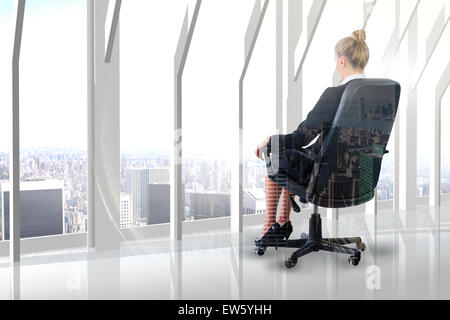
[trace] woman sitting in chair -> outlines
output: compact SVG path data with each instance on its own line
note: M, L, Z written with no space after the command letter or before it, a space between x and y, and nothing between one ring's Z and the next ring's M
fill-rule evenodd
M286 135L274 135L263 140L257 147L255 153L258 158L263 159L261 149L265 148L269 150L277 148L278 152L288 159L286 172L289 178L299 185L307 186L309 182L313 165L312 160L300 155L293 156L295 150L299 150L309 145L318 135L322 135L323 123L332 123L338 108L343 93L348 82L352 80L365 77L364 71L369 59L369 50L365 41L366 37L364 30L357 30L349 37L341 39L335 47L336 70L342 80L339 86L327 88L313 109L308 115L307 119L301 123L295 131ZM291 205L288 191L276 183L267 175L265 181L266 205L266 216L260 240L279 239L288 239L292 231L290 220ZM319 154L324 137L319 138L315 143L303 150ZM280 195L282 200L281 210L277 219L276 215Z

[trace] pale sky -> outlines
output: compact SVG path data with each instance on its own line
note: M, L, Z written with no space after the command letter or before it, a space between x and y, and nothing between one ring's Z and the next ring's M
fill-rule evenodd
M62 147L69 146L78 148L86 145L86 75L85 10L82 1L72 0L28 0L25 11L24 27L21 54L21 147L40 146ZM5 6L6 3L12 4L12 0L2 0L2 15L0 15L1 42L8 44L3 46L0 55L1 69L9 72L2 72L0 82L2 90L0 108L3 115L7 115L4 119L10 119L11 91L11 60L14 30L13 5ZM0 132L2 137L7 137L9 143L11 121L4 121ZM5 139L1 139L0 145L5 145Z
M27 0L21 61L21 148L42 146L86 148L86 13L85 0ZM196 1L164 0L130 0L122 2L121 23L121 146L123 151L168 148L171 144L173 97L173 57L186 5ZM238 106L238 82L244 59L243 39L253 5L253 0L204 0L184 73L183 104L184 147L186 156L203 152L212 156L227 157L233 150L234 143L231 133L234 113ZM275 3L271 0L245 81L244 120L245 153L250 153L262 138L275 132ZM333 50L336 41L362 26L362 0L329 0L306 61L304 71L303 115L307 115L325 88L330 85L334 69ZM0 55L0 76L0 111L3 120L0 129L0 146L8 145L10 130L10 79L13 25L13 0L1 0L0 5L0 40L3 45ZM418 134L419 154L426 154L431 122L427 108L434 106L433 92L436 76L446 66L449 54L450 33L447 29L423 79L418 110ZM380 71L383 64L381 57L394 24L385 23L393 18L392 0L379 0L367 30L368 44L371 49L371 60L365 74L370 77L385 77ZM425 54L425 42L436 17L446 0L425 1L419 13L419 62ZM402 0L402 25L414 1ZM449 106L448 93L443 104ZM450 135L444 125L443 135Z

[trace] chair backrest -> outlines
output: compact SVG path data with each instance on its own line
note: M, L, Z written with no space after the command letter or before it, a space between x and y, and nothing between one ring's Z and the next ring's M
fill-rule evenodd
M324 124L324 135L320 160L314 170L314 185L309 196L311 202L328 208L340 208L358 205L371 200L374 196L374 190L378 182L382 161L396 116L400 97L401 88L399 83L388 79L366 79L357 79L349 82L342 96L338 110L332 124Z

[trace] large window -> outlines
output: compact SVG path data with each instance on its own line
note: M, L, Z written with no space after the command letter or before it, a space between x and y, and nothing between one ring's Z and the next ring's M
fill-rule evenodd
M20 67L21 73L20 164L23 237L86 232L87 228L87 140L86 85L86 1L29 0L26 5ZM122 3L120 18L120 94L120 163L120 227L125 228L170 222L170 157L172 145L174 90L174 57L185 13L191 16L196 1L162 1L136 0ZM203 1L183 75L183 159L184 221L230 216L231 172L232 156L237 150L235 131L239 99L238 82L244 62L245 33L255 1ZM244 214L265 213L264 179L266 174L265 164L254 156L254 149L263 138L276 133L276 1L270 1L244 82L244 175ZM302 69L302 90L300 106L304 120L325 89L340 82L333 81L334 65L334 47L337 41L363 25L365 2L360 0L329 0L326 4ZM399 49L399 59L390 63L388 51L395 26L395 2L388 0L378 0L367 26L367 33L371 56L366 72L368 77L389 77L402 82L403 90L400 109L408 107L406 88L409 65L408 32ZM446 40L441 40L418 85L417 126L417 196L429 195L431 145L433 120L429 101L434 100L436 83L446 61ZM11 118L11 64L15 16L13 0L5 0L0 3L0 39L5 49L0 51L0 80L0 113L5 120ZM9 211L9 158L11 123L7 120L0 128L0 239L7 238ZM430 36L445 0L420 3L418 11L418 56L414 72L416 77L425 65L430 51ZM442 144L441 193L450 193L450 154L445 142L449 134L444 122L448 116L448 92L442 102ZM378 186L379 200L392 199L394 194L394 158L391 152L384 159ZM399 35L404 30L417 1L400 1ZM304 0L303 5L303 34L307 34L309 12L314 0ZM401 65L396 74L394 66L387 68L386 63ZM387 148L392 147L393 136Z
M363 9L362 2L358 0L349 0L344 3L332 0L326 3L320 22L318 26L303 68L303 107L302 111L304 120L312 109L322 93L328 87L333 86L333 75L335 70L334 49L337 41L344 37L350 36L352 31L360 29L363 24ZM353 19L342 19L344 14Z
M203 219L230 216L231 178L231 165L232 157L237 151L234 128L238 105L238 81L244 61L244 33L253 2L235 1L203 1L184 74L183 83L183 177L185 201L185 212L184 221L193 221Z
M168 223L170 218L170 154L172 145L173 113L174 56L178 38L186 7L188 1L159 1L135 0L122 3L120 19L120 73L121 81L120 106L120 131L121 163L120 228L129 228L151 224Z
M170 222L170 198L169 171L173 123L174 55L186 7L189 2L188 16L192 15L195 2L163 1L135 1L123 4L121 15L121 208L121 227L127 227ZM230 161L235 147L232 125L238 105L238 81L243 62L243 37L253 3L238 1L217 2L207 1L202 4L183 75L183 159L182 174L184 190L184 221L230 216L230 196L231 180ZM254 121L251 128L257 128L261 125ZM262 110L257 110L257 114L262 114Z
M429 101L434 101L435 91L436 75L441 73L435 69L434 77L426 81L421 81L418 86L417 129L417 196L428 196L430 192L430 163L432 159L431 155L433 151L431 143L434 133L434 121L433 114L430 109L434 108L434 104ZM442 8L443 1L434 1L420 4L418 10L418 18L420 25L418 29L418 60L414 71L417 73L424 68L427 60L427 53L430 49L430 34Z
M11 135L11 105L11 62L13 43L13 1L2 1L0 4L0 41L2 44L2 50L0 50L0 73L0 114L2 119L5 119L0 126L0 184L8 180L9 178L9 158ZM3 240L3 211L1 205L0 205L0 240ZM1 192L0 194L0 204L1 204Z
M86 11L85 2L71 1L27 1L26 5L20 63L20 113L20 171L21 187L20 196L21 218L21 237L30 237L85 232L87 227L87 209L86 94ZM2 221L5 240L9 238L9 182L1 181L2 209ZM8 179L8 162L7 153L0 153L0 175L2 180ZM12 45L0 53L8 56L5 63L2 55L2 70L11 70ZM11 96L11 90L2 95L2 113L8 115L11 104L10 98L4 104L3 96ZM10 122L5 120L7 132L2 131L2 144L6 143L3 136L9 136ZM13 38L14 30L10 25L6 39ZM14 1L3 1L2 6L7 2L12 8ZM6 73L9 78L11 73ZM11 88L7 83L6 88Z
M243 189L244 187L243 202L243 214L259 214L265 212L265 190L264 185L266 173L266 168L264 163L255 156L254 152L257 146L262 140L268 136L276 134L276 58L276 2L269 2L262 26L257 40L244 83L244 102L243 106L244 110L244 152ZM247 21L250 17L250 12L247 19Z
M434 110L436 106L436 89L446 67L448 62L448 53L450 33L447 29L443 32L435 48L432 46L435 39L440 36L439 21L443 23L448 15L445 10L443 12L444 5L443 1L425 2L420 4L418 8L418 17L419 21L418 36L418 58L414 73L418 75L424 69L423 75L417 87L418 98L417 131L417 196L428 196L430 193L430 187L431 161L433 161L433 144L435 131L434 118ZM449 192L446 187L448 166L448 150L446 140L448 130L445 124L445 120L449 114L446 106L448 93L443 97L441 109L441 193L445 193ZM408 99L404 95L402 99Z

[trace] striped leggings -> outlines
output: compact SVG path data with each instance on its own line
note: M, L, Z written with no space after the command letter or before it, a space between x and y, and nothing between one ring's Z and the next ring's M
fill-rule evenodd
M289 192L285 189L274 182L266 176L265 183L266 205L265 220L262 232L261 237L266 233L271 226L277 222L282 225L290 220L291 204L289 200ZM281 209L277 220L277 209L280 197L281 195Z

